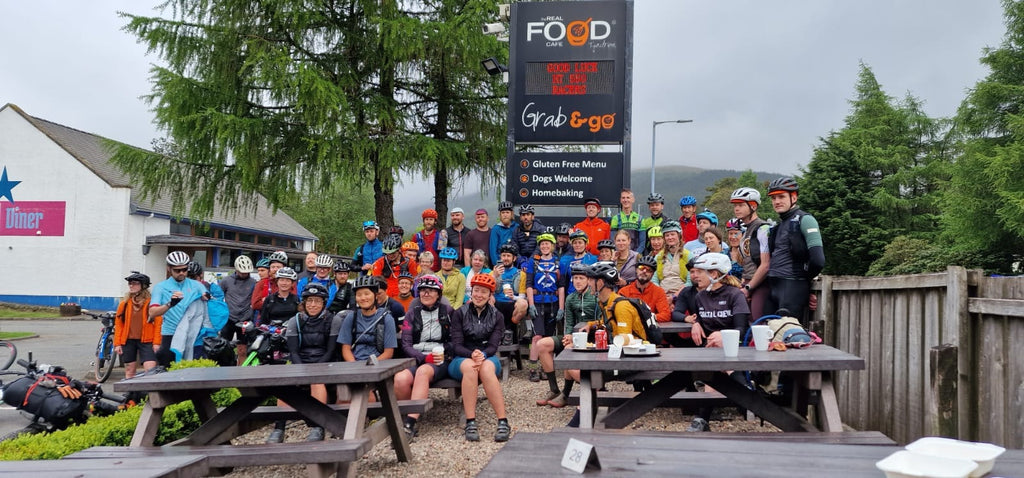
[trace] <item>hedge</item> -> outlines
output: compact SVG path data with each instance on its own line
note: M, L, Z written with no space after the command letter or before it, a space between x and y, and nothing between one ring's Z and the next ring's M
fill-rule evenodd
M130 442L143 408L139 405L104 417L93 417L83 424L75 425L60 431L23 436L0 443L0 461L58 459L73 453L96 446L128 446ZM187 436L201 424L190 401L169 406L165 410L156 442L158 446ZM226 406L241 396L236 388L218 390L212 397L215 404L220 407ZM218 366L215 362L206 359L180 362L173 364L171 370L185 368Z

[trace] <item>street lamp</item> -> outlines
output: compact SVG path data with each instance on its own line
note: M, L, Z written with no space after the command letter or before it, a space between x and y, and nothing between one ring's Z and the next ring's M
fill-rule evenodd
M652 130L651 175L651 187L650 192L655 193L655 167L656 127L661 124L670 123L690 123L694 120L668 120L664 121L652 121Z

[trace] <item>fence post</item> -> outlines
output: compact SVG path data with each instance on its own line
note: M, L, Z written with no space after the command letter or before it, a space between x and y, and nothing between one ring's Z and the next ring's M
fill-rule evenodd
M958 381L958 350L956 346L947 343L937 346L931 347L929 353L929 365L931 384L932 406L926 411L930 417L931 435L955 438L959 438Z
M832 288L833 276L825 275L821 277L821 298L818 304L821 319L824 323L824 337L822 337L825 343L833 346L837 344L836 328L834 306L834 298Z
M956 388L957 396L957 410L958 422L956 438L969 440L973 438L970 409L972 389L970 384L973 379L970 360L973 355L971 348L970 317L968 310L968 281L966 268L958 266L948 266L947 271L947 289L939 339L940 343L951 344L957 346L957 369L958 383Z

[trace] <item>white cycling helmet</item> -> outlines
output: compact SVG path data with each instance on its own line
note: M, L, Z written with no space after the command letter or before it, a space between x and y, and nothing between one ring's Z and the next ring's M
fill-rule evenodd
M166 256L166 261L169 266L175 267L186 266L191 260L188 254L182 251L173 251Z
M240 273L250 273L254 272L254 265L250 257L244 255L240 255L234 262L234 266L236 271Z
M319 267L332 268L334 264L334 259L329 255L325 254L321 254L316 257L315 262L315 267Z
M280 263L284 265L288 263L288 257L286 253L282 251L277 251L267 256L270 263L276 262Z
M747 187L742 187L735 190L731 195L730 202L736 203L737 202L747 202L752 201L760 205L761 203L761 195L759 191L755 189Z
M289 267L283 267L277 271L276 276L277 279L284 278L293 280L297 280L298 275L295 270Z
M728 274L732 267L731 259L726 255L722 253L716 253L712 252L703 254L696 258L694 263L694 267L705 270L717 270L723 274Z

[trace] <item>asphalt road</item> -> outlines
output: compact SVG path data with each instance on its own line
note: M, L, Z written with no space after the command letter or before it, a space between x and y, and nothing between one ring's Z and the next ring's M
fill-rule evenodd
M81 380L95 380L94 369L95 353L102 327L98 319L56 319L0 320L0 330L7 332L26 331L37 333L38 337L13 341L18 349L18 359L27 358L30 352L37 363L63 366L71 377ZM5 404L0 403L0 435L22 428L28 424L28 420L17 411ZM111 376L105 383L111 384L123 378L123 368L116 366ZM0 380L9 381L13 376L0 376ZM112 391L112 387L103 386L105 391ZM16 370L20 367L16 364L10 368Z

